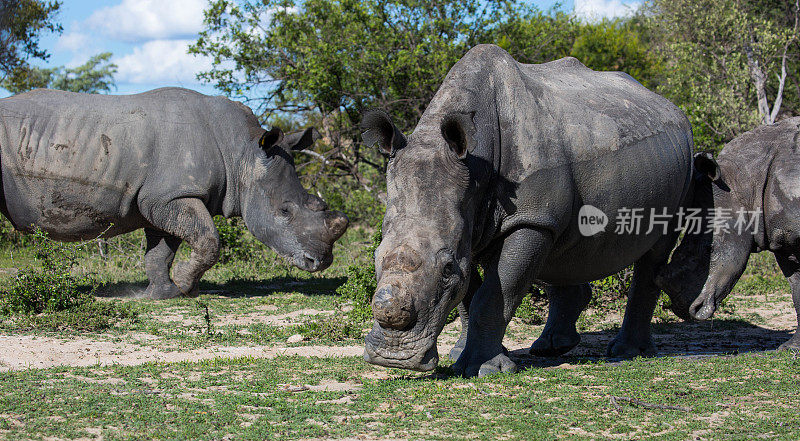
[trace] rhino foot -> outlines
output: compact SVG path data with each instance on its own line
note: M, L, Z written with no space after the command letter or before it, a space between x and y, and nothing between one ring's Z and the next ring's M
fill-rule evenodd
M452 360L458 360L460 357L466 345L466 338L462 339L459 339L449 353L449 358Z
M552 333L548 332L542 334L532 345L529 351L530 354L542 357L551 357L563 355L568 352L580 343L581 339L579 334L575 332L567 334L559 333Z
M503 347L503 353L498 354L493 357L483 356L476 354L472 356L465 352L453 366L453 370L458 374L466 378L477 376L482 377L493 374L500 373L516 373L518 369L517 365L507 356L507 351Z
M199 281L195 280L191 273L191 267L189 262L178 262L173 267L173 275L172 279L180 290L180 295L184 297L193 298L198 297L199 293Z
M175 298L181 295L181 291L179 289L175 284L171 282L167 284L156 284L150 283L150 284L145 291L145 296L155 300L159 300Z
M656 355L657 351L653 340L649 337L644 341L632 341L619 335L611 341L607 350L607 356L611 358L620 358L624 359L633 358L638 356L649 357Z
M796 351L800 351L800 336L797 331L794 336L789 340L779 346L778 350L783 351L789 351L787 350Z

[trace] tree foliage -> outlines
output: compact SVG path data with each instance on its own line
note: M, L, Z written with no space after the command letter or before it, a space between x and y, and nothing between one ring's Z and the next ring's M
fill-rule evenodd
M797 85L798 55L797 51L796 6L795 2L727 0L653 0L647 4L647 13L654 36L654 45L665 61L664 81L658 90L682 107L693 125L696 145L702 150L714 150L737 135L753 128L761 122L772 123L772 110L776 117L782 100L785 112L797 114L800 89L792 90L781 86L781 65L786 54L788 79Z
M62 27L54 20L61 3L59 1L37 0L0 0L0 79L4 78L8 73L26 64L26 60L32 58L47 59L48 55L46 51L39 46L39 37L44 32L62 32Z
M480 43L497 43L522 62L539 63L575 54L593 68L604 70L628 69L641 82L649 85L655 76L652 59L638 37L639 29L625 22L607 21L587 26L568 15L554 10L543 12L525 3L508 0L448 0L432 2L416 0L276 0L251 1L214 0L205 14L206 29L189 51L213 57L213 68L199 76L230 96L247 101L265 121L292 126L314 124L325 134L317 155L298 160L298 169L308 184L351 216L369 212L382 188L385 163L375 150L362 148L357 127L361 112L372 107L387 110L401 130L408 133L414 126L450 68L471 47ZM381 214L379 209L362 220L369 225Z
M583 24L578 31L570 51L570 55L579 59L588 67L598 70L622 71L632 76L645 86L652 89L659 85L661 73L661 59L653 53L646 42L649 30L644 26L639 17L631 19L604 20L598 23L591 23Z
M647 87L655 87L660 73L660 60L649 50L648 39L648 30L639 16L633 19L607 19L597 22L583 22L572 16L556 10L544 11L529 9L526 14L507 14L508 20L499 24L485 36L484 42L495 43L507 51L519 61L525 63L541 63L569 56L575 57L588 67L597 70L625 71Z
M20 93L36 88L48 88L83 93L110 93L115 86L113 77L117 70L117 65L109 61L113 55L109 52L94 55L84 64L75 68L67 68L62 66L54 68L43 68L25 65L16 68L0 85L7 90L13 93Z
M362 149L356 127L361 111L375 106L390 111L403 131L410 129L422 113L447 71L471 45L477 42L505 10L504 1L453 0L441 2L414 0L308 0L301 2L278 0L235 2L228 0L215 0L206 12L207 29L189 51L195 53L213 56L214 68L200 76L229 95L241 98L254 93L258 98L245 100L266 119L287 113L315 124L323 130L325 150L314 170L326 169L325 176L334 179L344 176L354 176L359 187L372 192L381 184L372 176L383 169L384 161L375 151Z

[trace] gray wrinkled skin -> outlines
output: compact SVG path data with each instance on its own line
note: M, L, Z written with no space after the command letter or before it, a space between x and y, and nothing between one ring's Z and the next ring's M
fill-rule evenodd
M706 233L705 225L701 234L687 234L676 249L670 262L658 275L657 284L671 296L673 311L682 318L704 320L711 317L720 303L731 291L745 269L750 253L767 250L773 252L782 271L790 282L794 305L800 322L800 196L800 117L795 117L771 126L761 126L738 137L726 144L716 161L709 157L698 156L695 162L696 184L691 206L703 209L704 218L709 209L728 210L734 215L725 223L728 228ZM745 219L757 218L755 230L749 229L740 234L736 225L739 210L763 212L760 216L748 215ZM800 332L796 334L780 348L800 348Z
M678 233L615 234L618 209L626 207L675 211L686 201L691 185L692 138L689 123L679 109L621 72L593 72L571 57L540 65L519 64L496 45L481 45L472 49L452 68L408 140L392 124L387 115L376 110L363 115L364 141L375 144L391 158L387 173L388 200L382 240L375 257L378 287L373 299L374 325L366 339L365 360L379 365L429 371L438 364L436 340L452 307L459 306L464 332L450 356L458 360L453 368L467 376L516 371L501 343L506 327L521 299L534 281L546 283L551 305L547 325L530 352L540 355L561 355L580 342L574 323L592 295L587 282L610 275L635 262L634 283L621 331L609 348L611 356L628 357L655 352L648 327L659 292L653 281L655 271L665 263ZM604 232L586 238L578 232L578 210L587 203L607 213L610 221ZM476 271L476 264L484 269L483 281Z
M37 90L0 100L0 210L17 228L28 232L36 225L56 239L69 241L112 236L144 227L147 241L146 270L150 283L146 293L154 298L196 295L199 278L218 260L219 237L211 216L242 216L249 230L260 240L304 270L324 270L332 261L332 244L346 230L347 218L341 213L327 210L325 202L303 190L294 169L290 150L309 146L318 135L313 129L284 136L279 129L263 130L249 108L222 97L209 97L186 89L166 88L129 96L89 95L47 90ZM192 249L190 260L171 269L176 248L184 239Z

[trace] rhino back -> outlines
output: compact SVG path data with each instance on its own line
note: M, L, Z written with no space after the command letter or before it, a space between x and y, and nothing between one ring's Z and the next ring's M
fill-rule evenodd
M55 237L70 239L90 237L113 223L112 235L144 226L144 221L137 205L140 199L186 194L209 197L209 190L225 185L225 174L217 145L224 136L214 133L208 117L219 100L181 89L160 89L155 91L129 96L88 95L57 91L39 90L0 100L0 157L3 169L3 186L8 210L14 224L23 227L34 223L52 232Z

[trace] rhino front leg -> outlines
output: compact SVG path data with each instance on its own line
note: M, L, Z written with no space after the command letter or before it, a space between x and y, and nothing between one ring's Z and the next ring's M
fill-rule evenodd
M502 345L502 341L508 324L535 277L552 245L552 234L547 231L531 229L520 229L510 234L484 268L484 281L473 297L469 310L468 330L465 347L458 360L453 367L455 371L466 377L487 375L500 372L516 372L517 366L508 356Z
M453 360L458 360L466 344L468 331L469 319L469 310L472 298L483 282L481 277L477 270L477 267L473 266L471 270L470 280L467 292L464 298L457 307L462 327L460 336L454 347L450 350L449 357Z
M791 287L793 304L795 309L798 322L798 328L792 337L786 342L779 346L779 350L800 350L800 265L796 256L792 255L789 256L776 253L776 259L784 275L787 277Z
M177 285L170 279L170 271L177 249L181 242L179 238L157 230L149 228L145 228L146 241L145 266L146 274L149 280L149 284L145 292L147 296L153 299L167 299L176 297L180 295L180 291Z
M547 322L540 336L533 344L530 349L531 354L539 356L558 356L566 353L580 343L580 336L576 329L576 322L581 313L588 304L592 293L589 283L572 286L549 286L545 288L549 303L549 308Z
M172 279L183 296L194 297L198 295L198 283L203 274L217 262L219 255L219 236L210 214L200 199L193 198L179 198L155 208L149 212L153 226L181 240L186 241L192 250L189 260L185 262L180 262L174 265Z

